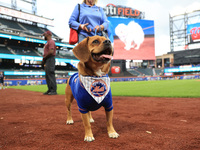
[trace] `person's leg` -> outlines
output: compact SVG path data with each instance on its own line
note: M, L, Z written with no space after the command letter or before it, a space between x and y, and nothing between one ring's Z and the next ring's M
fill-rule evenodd
M44 93L42 94L46 94L45 95L49 93L51 90L50 83L49 74L49 70L48 65L49 67L48 63L46 63L44 68L45 70L45 77L48 90Z
M56 92L57 91L57 87L55 75L55 71L50 71L49 76L50 80L50 84L51 90L52 92Z
M3 78L2 83L3 89L5 89L4 79Z
M49 64L48 62L49 66L49 70L48 73L49 77L50 85L51 92L54 93L52 95L56 94L57 88L56 80L55 75L55 57L51 57L50 59L49 57Z

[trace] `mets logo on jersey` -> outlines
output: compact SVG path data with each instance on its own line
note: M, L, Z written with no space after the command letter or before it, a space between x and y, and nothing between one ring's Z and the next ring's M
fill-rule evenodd
M108 88L106 83L102 80L96 80L93 82L92 83L90 87L90 91L93 96L97 97L101 97L102 96L107 92Z

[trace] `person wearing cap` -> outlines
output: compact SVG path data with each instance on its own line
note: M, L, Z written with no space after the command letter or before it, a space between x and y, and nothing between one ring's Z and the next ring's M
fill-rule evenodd
M49 30L42 34L47 42L44 47L44 51L42 64L44 65L45 75L47 85L48 89L45 93L42 94L47 95L57 95L57 87L55 75L55 62L56 48L54 40L52 40L52 34Z
M69 24L70 28L72 28L78 31L79 34L78 35L79 41L77 42L80 42L85 38L89 36L94 36L95 34L95 30L97 30L98 35L102 36L102 32L100 31L106 31L109 25L109 22L104 12L103 8L96 6L96 4L98 0L83 0L82 4L80 4L80 13L79 10L79 4L76 5L73 11L69 20Z

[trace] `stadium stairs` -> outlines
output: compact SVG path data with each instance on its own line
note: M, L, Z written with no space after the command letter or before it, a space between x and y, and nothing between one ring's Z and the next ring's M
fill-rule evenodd
M143 75L152 76L153 76L153 69L149 68L138 68L137 71L141 72Z
M164 70L162 69L155 68L156 75L163 75Z
M129 69L126 71L130 72L133 76L138 76L142 75L142 73L135 69Z
M126 71L130 72L133 76L151 76L162 75L163 73L163 69L155 68L139 68L135 69L129 69Z

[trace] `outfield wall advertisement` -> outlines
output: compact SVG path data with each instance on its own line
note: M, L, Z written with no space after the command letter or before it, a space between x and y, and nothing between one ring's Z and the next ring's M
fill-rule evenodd
M8 86L12 86L27 85L39 85L46 84L46 79L5 79L4 83ZM58 84L62 84L66 83L67 79L56 79L56 83Z
M130 18L126 18L108 17L108 21L109 20L111 24L111 28L114 38L114 59L121 59L128 60L126 59L133 60L155 60L155 54L154 33L154 21L150 20L136 19Z
M200 75L180 75L178 76L163 76L147 77L120 77L110 78L111 83L112 82L116 82L131 81L145 81L168 80L173 80L178 79L182 80L193 79L200 79ZM4 81L7 86L11 86L28 85L39 85L46 84L46 80L44 79L7 79ZM56 79L57 84L65 84L67 81L67 79Z

